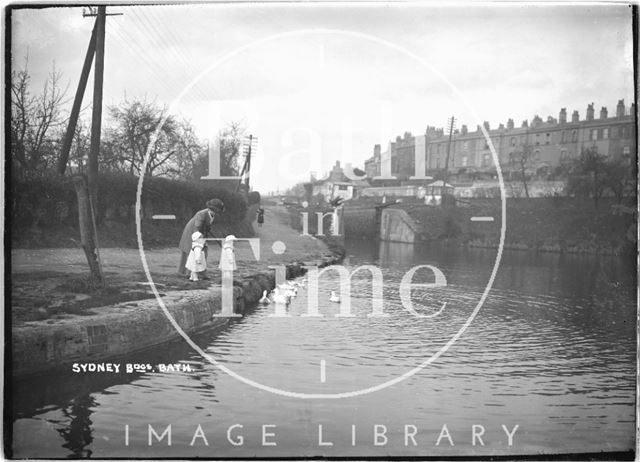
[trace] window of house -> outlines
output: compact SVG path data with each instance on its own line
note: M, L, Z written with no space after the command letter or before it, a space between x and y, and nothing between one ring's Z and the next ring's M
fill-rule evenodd
M567 150L562 149L560 155L560 160L562 161L566 161L568 159L567 154Z
M630 154L630 147L628 146L624 146L622 151L625 156Z
M439 170L440 166L440 158L437 158L436 161L436 168L438 168Z
M608 128L604 128L603 131L603 139L608 139L609 137L609 130Z
M517 138L513 137L511 139L511 146L516 146L516 139Z
M567 132L563 131L561 133L561 143L566 143L566 133Z
M535 145L540 145L540 136L541 135L537 134L535 136Z
M592 129L590 133L590 139L594 141L598 139L598 130L594 129Z
M578 140L578 132L577 130L573 130L572 135L572 140L573 142L577 142Z
M441 146L443 145L439 144L437 146L437 153L439 154L441 151Z
M462 159L462 166L465 167L467 166L468 159L467 156L463 156Z
M546 133L546 137L545 144L549 145L551 142L551 135L550 133Z
M468 148L468 143L469 142L465 141L463 143L463 150L467 150Z
M348 190L348 186L346 185L338 185L338 189L341 190Z
M483 166L489 166L490 162L490 156L489 154L485 154L483 160Z
M541 152L539 149L534 151L534 161L536 161L536 162L540 160Z

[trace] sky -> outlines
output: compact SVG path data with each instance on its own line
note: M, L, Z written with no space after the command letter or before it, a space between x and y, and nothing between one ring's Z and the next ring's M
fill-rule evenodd
M202 139L214 139L219 130L231 122L240 122L259 141L252 160L252 188L266 194L308 179L311 172L321 176L338 160L361 168L376 144L386 145L403 133L423 134L427 126L444 127L451 116L472 128L486 120L493 128L513 117L517 125L535 115L557 117L561 106L585 118L587 104L594 102L597 114L604 105L614 114L617 101L624 98L628 108L633 99L633 49L631 7L620 4L513 4L319 3L270 3L109 6L107 12L124 14L107 18L105 52L104 105L115 105L127 98L147 98L166 105L173 113L189 119ZM27 56L34 87L40 87L54 64L68 84L70 98L74 95L94 20L83 16L81 7L53 7L41 9L14 10L12 18L12 65L22 67ZM82 107L91 105L91 87L87 89Z

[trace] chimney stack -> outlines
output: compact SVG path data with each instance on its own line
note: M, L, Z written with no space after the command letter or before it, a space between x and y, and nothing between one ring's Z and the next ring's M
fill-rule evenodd
M484 121L483 126L484 124L484 128L488 131L490 130L490 123L488 121Z
M587 109L587 113L586 120L588 121L592 121L594 118L594 103L592 103L588 105Z
M576 110L574 110L572 114L572 123L576 123L579 122L579 112Z
M567 113L566 108L561 108L559 115L559 123L561 124L565 124L567 121Z
M607 119L608 113L608 111L606 107L602 107L600 113L600 119Z
M379 158L381 154L381 146L380 144L376 144L375 146L374 144L374 157Z
M467 125L462 125L461 128L461 133L462 135L466 135L468 133L468 129Z
M619 100L616 109L616 117L620 118L625 116L625 110L624 99L620 99L622 100Z
M521 127L522 128L528 128L528 120L523 120Z
M509 118L507 122L507 129L513 129L514 127L514 122L512 118Z

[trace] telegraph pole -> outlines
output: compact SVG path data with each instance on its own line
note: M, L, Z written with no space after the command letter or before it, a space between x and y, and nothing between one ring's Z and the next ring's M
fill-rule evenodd
M243 148L243 153L246 148L246 155L244 163L240 173L240 179L236 187L236 192L238 192L242 184L244 178L244 183L247 193L249 192L250 176L250 171L252 148L254 142L258 143L257 142L258 138L252 135L248 135L248 146L244 145Z
M83 16L96 16L95 22L74 101L67 130L57 168L59 174L63 175L66 169L70 149L75 132L78 117L92 62L95 56L93 99L90 150L88 161L87 179L81 175L74 177L73 181L77 196L81 242L93 278L99 282L104 284L104 277L99 250L95 212L97 204L98 161L100 146L103 87L106 6L98 6L96 10L90 9L87 15L83 10Z
M104 58L105 31L106 13L106 6L98 6L97 10L96 27L96 36L95 57L94 80L91 135L90 149L88 163L88 186L92 208L97 204L98 159L100 147L101 125L103 90Z
M106 14L106 7L99 7L95 11L90 8L88 13L83 10L83 17L96 17L96 19L82 69L71 112L67 129L62 144L61 154L58 160L57 171L59 175L64 175L68 161L70 150L73 140L81 106L93 60L96 53L96 48L99 25L100 21L102 25L101 35L102 39L101 54L101 67L103 70L105 24L106 20L106 16L122 15L124 13L114 13ZM102 94L102 74L100 78L101 96ZM102 15L100 13L100 8L104 9ZM97 81L97 72L95 79Z
M64 175L68 161L71 146L73 139L82 102L95 52L96 43L97 21L96 20L85 58L77 90L75 95L67 129L63 140L61 154L58 162L57 169L58 175Z
M251 159L252 143L253 139L253 135L249 134L249 146L247 154L246 165L246 173L245 182L247 194L249 191L250 171Z
M444 194L444 189L447 182L448 176L448 170L452 140L453 133L455 126L456 121L454 115L448 120L449 136L446 158L445 163L445 170L443 178L443 192Z

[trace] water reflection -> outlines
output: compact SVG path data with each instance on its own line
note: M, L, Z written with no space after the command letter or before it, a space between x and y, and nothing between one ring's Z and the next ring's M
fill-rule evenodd
M179 342L142 354L123 358L121 362L180 363L192 365L192 372L175 374L65 375L14 382L14 418L20 431L17 457L45 457L56 444L72 457L251 457L256 454L280 457L295 455L419 455L490 454L624 450L634 447L636 273L632 262L618 258L505 252L493 288L481 311L460 340L429 369L389 389L355 399L311 402L279 397L243 385L196 355L187 345ZM407 371L455 333L482 294L495 261L496 251L348 241L349 267L375 263L383 269L385 310L393 316L380 321L362 316L339 321L329 315L337 310L336 306L321 303L325 318L307 319L298 316L305 311L304 292L289 308L292 318L275 319L268 316L273 307L256 307L254 312L218 332L203 333L194 340L235 372L283 389L336 392L382 382ZM381 422L396 430L413 423L435 440L444 422L449 426L455 439L464 441L472 422L499 429L502 423L521 426L520 444L511 448L498 444L476 447L463 443L448 451L440 447L416 448L404 446L397 434L381 454L373 445L352 447L340 428L349 430L352 423L369 430ZM410 267L420 264L435 265L447 275L448 286L439 291L413 290L414 305L433 308L446 299L449 306L438 318L418 321L403 315L396 285ZM122 425L129 424L137 441L146 441L143 431L150 422L162 429L171 422L175 441L187 442L179 446L125 447L122 443ZM353 279L352 309L357 314L370 312L372 288L367 272L358 272ZM260 425L275 423L283 436L278 446L267 451L258 444ZM224 442L225 429L236 422L244 425L248 445L238 449ZM188 446L197 424L202 423L217 450ZM317 448L316 424L325 423L326 436L346 443L330 448ZM335 275L322 282L321 295L338 287ZM319 362L327 361L326 382L320 382ZM42 426L42 419L56 423L51 428ZM488 429L494 440L501 434Z
M93 412L92 409L96 404L95 399L90 395L84 395L72 400L69 406L62 408L62 413L69 421L68 425L57 429L57 431L66 442L61 446L71 451L70 457L85 458L91 457L92 452L89 447L93 441L93 432L91 426L92 422L90 418Z

